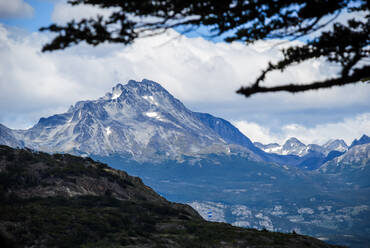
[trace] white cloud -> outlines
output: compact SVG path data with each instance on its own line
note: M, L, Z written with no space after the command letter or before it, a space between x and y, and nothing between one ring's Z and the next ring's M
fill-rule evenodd
M79 20L83 18L93 18L99 15L106 17L108 17L111 13L111 9L103 9L98 7L90 6L92 5L87 5L79 4L81 5L72 6L65 1L66 0L61 0L56 3L51 18L53 22L60 24L64 24L72 20L72 19Z
M0 0L0 18L28 18L32 17L34 13L34 9L27 3L23 0Z
M298 123L306 127L338 121L346 117L352 118L357 114L368 112L370 89L366 84L355 85L293 95L282 93L257 95L247 99L234 93L239 87L253 81L270 60L277 60L280 56L279 51L271 46L277 41L260 42L248 47L239 43L230 44L209 42L201 38L187 38L171 30L163 35L138 40L131 46L105 44L97 47L90 47L83 44L61 51L50 53L40 53L41 46L51 39L45 34L36 33L30 34L13 34L15 32L0 26L0 108L0 122L13 128L23 128L34 124L40 117L62 112L77 101L85 99L94 99L104 95L117 82L125 82L130 79L140 80L146 78L159 82L175 96L185 103L191 110L206 112L228 119L258 123L263 123L263 127L260 131L260 138L265 133L265 139L275 133L274 126L283 126L289 123ZM267 84L315 80L332 75L337 70L320 61L315 61L289 69L284 74L276 73L272 74ZM270 134L265 132L270 129Z
M370 135L370 112L358 115L354 118L344 118L341 122L320 124L310 128L297 124L293 123L282 126L278 131L273 132L268 128L263 127L256 123L244 121L235 121L233 123L239 130L253 141L257 141L266 144L276 142L282 145L289 137L296 137L304 143L307 144L322 144L331 139L344 139L348 145L356 138L358 138L364 134Z
M273 135L269 129L258 124L253 122L243 121L236 121L232 123L240 130L240 131L254 142L260 142L264 144L279 142L281 141L281 138L278 138L275 133Z

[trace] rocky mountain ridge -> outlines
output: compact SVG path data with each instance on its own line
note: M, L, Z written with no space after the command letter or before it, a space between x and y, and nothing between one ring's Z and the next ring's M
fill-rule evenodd
M345 141L341 139L336 139L330 140L323 144L324 145L310 144L306 145L296 138L292 137L285 141L284 145L280 145L277 143L273 143L265 145L259 142L253 143L259 148L266 152L270 153L274 153L282 155L295 155L301 157L305 156L310 152L318 152L324 154L326 157L330 152L335 151L342 152L346 152L349 148Z
M370 143L370 137L364 134L364 135L361 136L358 140L356 139L351 143L350 148L351 148L357 145L361 145Z

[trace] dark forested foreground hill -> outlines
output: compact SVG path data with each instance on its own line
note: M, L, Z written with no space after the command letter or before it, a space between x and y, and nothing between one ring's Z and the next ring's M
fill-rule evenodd
M335 247L313 238L295 234L287 234L234 227L224 223L213 223L205 221L189 206L170 202L158 195L150 188L144 185L139 178L130 176L124 172L113 169L104 164L96 162L88 158L82 158L64 154L53 155L21 149L14 149L0 145L0 247Z

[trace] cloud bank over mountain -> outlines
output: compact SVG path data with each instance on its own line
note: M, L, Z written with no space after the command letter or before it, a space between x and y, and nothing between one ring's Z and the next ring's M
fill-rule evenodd
M370 113L358 114L353 118L345 118L343 121L334 123L334 122L316 125L312 127L307 127L297 124L288 124L281 126L279 131L274 132L269 128L265 127L253 122L243 121L235 121L233 123L241 132L249 137L254 141L257 141L266 144L275 142L281 144L283 144L286 139L290 137L299 137L300 140L306 144L322 144L331 139L335 139L339 137L344 140L349 144L353 141L353 137L360 137L361 135L370 133Z

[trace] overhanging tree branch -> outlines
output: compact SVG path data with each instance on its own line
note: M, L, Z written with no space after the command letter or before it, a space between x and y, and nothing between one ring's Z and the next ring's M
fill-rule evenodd
M262 87L256 84L250 87L242 87L236 92L248 97L254 94L259 93L275 92L284 91L292 93L296 93L311 90L316 90L326 88L330 88L334 86L340 86L357 83L361 81L365 83L370 81L370 68L368 65L367 67L357 70L351 76L335 78L317 82L313 82L309 84L302 85L296 84L290 84L272 87Z
M282 50L284 59L274 64L270 62L250 87L241 87L237 92L246 96L261 92L269 92L286 91L294 93L313 89L328 88L334 86L340 86L361 81L368 81L369 76L370 32L370 22L369 17L370 5L368 0L339 0L335 1L321 0L294 0L290 1L282 0L255 0L251 1L237 0L128 0L69 0L70 5L88 5L111 10L111 14L107 17L85 18L78 22L72 20L63 26L54 24L40 29L42 31L49 31L57 34L53 41L43 47L43 52L63 49L83 42L95 46L105 42L115 43L130 44L141 37L157 35L170 28L183 27L194 30L200 27L206 27L210 29L213 36L225 35L225 42L237 41L249 44L259 40L274 39L293 40L313 34L317 31L327 27L331 27L330 31L322 32L311 38L307 38L306 44L302 46L293 46ZM341 72L338 77L318 82L313 82L303 85L298 83L273 87L260 86L270 72L278 70L282 71L291 66L315 59L320 59L341 67ZM335 18L342 12L350 12L356 15L360 15L360 18L349 20L346 24L334 23Z

